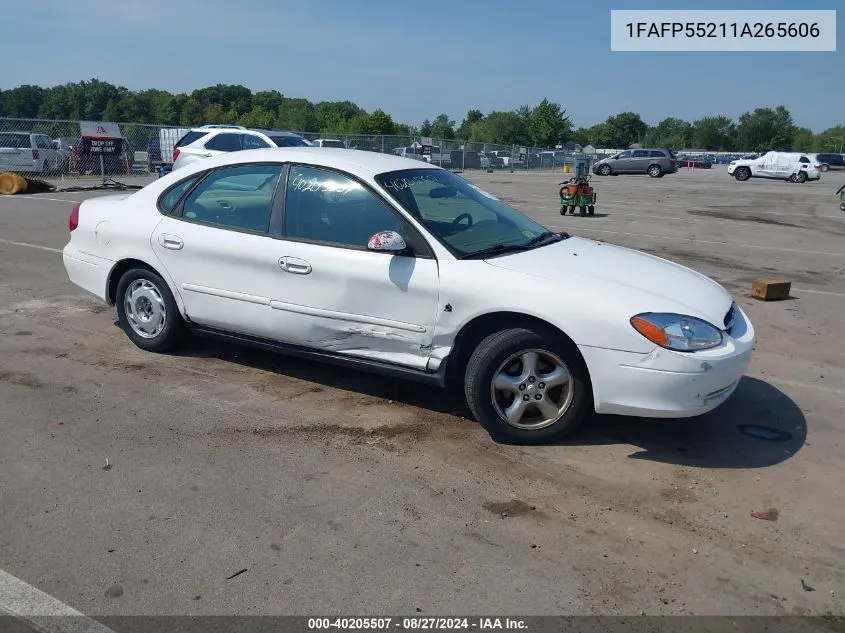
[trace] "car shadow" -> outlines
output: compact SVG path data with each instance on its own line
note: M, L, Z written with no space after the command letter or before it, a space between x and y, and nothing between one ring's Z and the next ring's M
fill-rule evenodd
M748 469L768 467L788 460L804 446L807 434L806 419L798 405L783 392L762 380L745 376L729 400L714 411L695 418L681 419L663 419L600 415L593 416L572 436L554 444L564 450L568 446L601 446L623 444L638 447L629 458L689 467ZM198 338L172 354L183 357L212 358L333 388L393 401L475 422L461 394L454 391L405 380L390 378L320 362L296 358L252 347L209 339Z
M745 376L730 399L715 410L696 418L676 419L634 418L619 416L596 416L573 437L558 444L578 446L628 444L641 449L628 456L634 459L685 466L707 468L753 469L772 466L788 460L804 446L807 434L806 418L798 405L786 394L764 381Z
M451 391L413 381L386 377L359 370L350 369L319 361L298 358L258 348L222 341L197 337L177 350L170 352L174 356L201 358L213 358L258 370L271 372L284 376L314 383L318 385L371 396L462 418L471 419L471 415L464 401Z
M561 214L561 217L571 217L581 219L585 219L604 218L609 217L609 214L603 213L595 213L591 215L587 215L581 216L577 210L574 215L567 212L567 214Z

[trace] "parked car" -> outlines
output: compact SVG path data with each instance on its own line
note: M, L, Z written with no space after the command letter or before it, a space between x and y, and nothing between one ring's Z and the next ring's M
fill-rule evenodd
M317 139L313 141L313 145L317 147L347 148L344 142L338 139Z
M274 147L288 147L311 146L310 141L295 133L284 131L249 129L239 126L230 126L214 125L193 129L182 137L175 145L173 152L173 172L189 164L220 154L244 150Z
M69 219L70 239L62 253L69 281L116 307L119 322L129 339L142 350L161 353L176 348L186 330L385 375L462 389L472 413L495 437L516 442L549 442L570 432L593 412L651 417L693 417L718 407L734 392L749 363L755 341L754 327L723 286L697 272L651 255L550 230L449 170L388 154L359 154L337 149L289 148L223 154L182 167L133 193L90 198L72 208Z
M117 152L102 155L102 165L100 159L100 155L82 153L81 143L74 149L74 161L77 171L81 174L90 174L99 175L102 171L103 175L129 174L134 163L134 148L126 137L119 139L120 146Z
M794 180L798 182L804 182L810 180L819 180L821 176L820 164L812 162L806 154L783 152L768 152L754 159L742 159L733 161L728 165L727 173L740 181L746 181L752 178L763 178L783 180Z
M0 172L5 171L35 174L46 176L61 169L64 162L62 154L55 146L52 139L48 135L32 132L23 131L19 132L0 132Z
M715 161L713 158L705 156L688 156L680 154L676 156L676 160L679 167L691 167L697 169L711 169Z
M822 154L808 155L809 160L819 163L820 167L820 171L825 172L832 168L835 169L840 169L845 168L845 155L834 153L820 153Z
M593 173L603 176L626 174L647 174L652 177L662 177L667 174L677 173L678 169L676 157L670 150L657 148L643 148L639 149L629 149L596 162L592 168Z

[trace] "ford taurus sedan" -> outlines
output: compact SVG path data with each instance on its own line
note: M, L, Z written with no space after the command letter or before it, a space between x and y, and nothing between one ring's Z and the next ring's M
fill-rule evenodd
M756 337L751 322L722 286L697 272L651 255L550 230L454 173L416 160L361 151L324 148L277 148L228 153L186 166L133 193L90 199L72 208L63 260L70 281L115 307L121 326L136 346L153 353L171 351L188 332L224 338L399 379L411 379L462 390L473 414L496 439L522 443L548 442L571 432L593 412L653 417L692 417L712 410L730 398L748 366Z

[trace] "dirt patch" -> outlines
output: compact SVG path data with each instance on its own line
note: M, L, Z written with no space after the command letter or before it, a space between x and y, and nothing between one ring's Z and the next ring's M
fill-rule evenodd
M445 437L455 437L465 432L470 425L459 420L451 421L433 420L423 415L412 421L369 428L357 426L347 426L329 423L304 426L272 427L260 427L249 429L229 429L224 433L236 436L251 435L265 439L295 436L312 437L341 437L362 443L373 443L373 440L383 440L402 439L416 441Z
M532 515L540 515L536 507L518 499L514 499L507 502L487 502L481 505L486 510L496 515L502 516L503 518L510 517L516 517Z
M31 336L33 332L26 330L21 330L14 332L15 337L16 336Z
M88 311L94 314L98 314L106 312L112 309L110 306L102 304L96 304L89 306Z
M29 387L35 389L44 388L45 385L37 378L31 374L22 372L4 372L0 374L0 382L4 382L15 385Z
M752 223L804 229L808 229L812 228L803 225L787 222L781 220L756 216L742 215L735 213L704 209L690 209L686 212L691 215L707 217L711 218Z
M103 360L101 360L94 363L94 366L103 367L111 369L140 372L150 369L150 365L145 363L137 362L110 362Z

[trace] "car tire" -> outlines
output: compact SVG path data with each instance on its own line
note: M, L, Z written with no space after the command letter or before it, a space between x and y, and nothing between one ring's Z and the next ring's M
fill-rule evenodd
M803 183L807 181L807 176L806 172L802 171L800 171L795 175L794 182L799 183Z
M120 325L132 342L143 350L156 353L162 353L174 349L182 339L185 333L185 325L177 305L167 284L161 277L150 269L140 268L133 268L123 274L117 286L115 302Z
M466 367L464 386L467 403L474 416L495 440L509 443L530 444L547 443L558 440L573 432L587 417L591 410L592 394L587 369L575 345L552 332L518 328L493 333L484 339L473 352ZM518 419L513 408L517 401L528 403L518 408L524 412ZM555 385L549 387L544 380L554 376ZM512 420L508 422L507 411L511 411ZM496 388L497 383L506 387Z
M749 180L751 176L751 170L747 167L738 167L734 172L734 176L736 180L741 181L745 181Z
M840 204L840 210L845 211L845 203L841 203L843 204Z
M607 176L611 175L611 171L612 171L610 166L605 164L598 167L597 171L598 175L603 176Z
M650 165L647 171L648 175L653 178L658 178L662 176L663 172L662 168L658 165Z
M820 169L821 172L827 172L829 169L829 165L827 164L821 164Z

